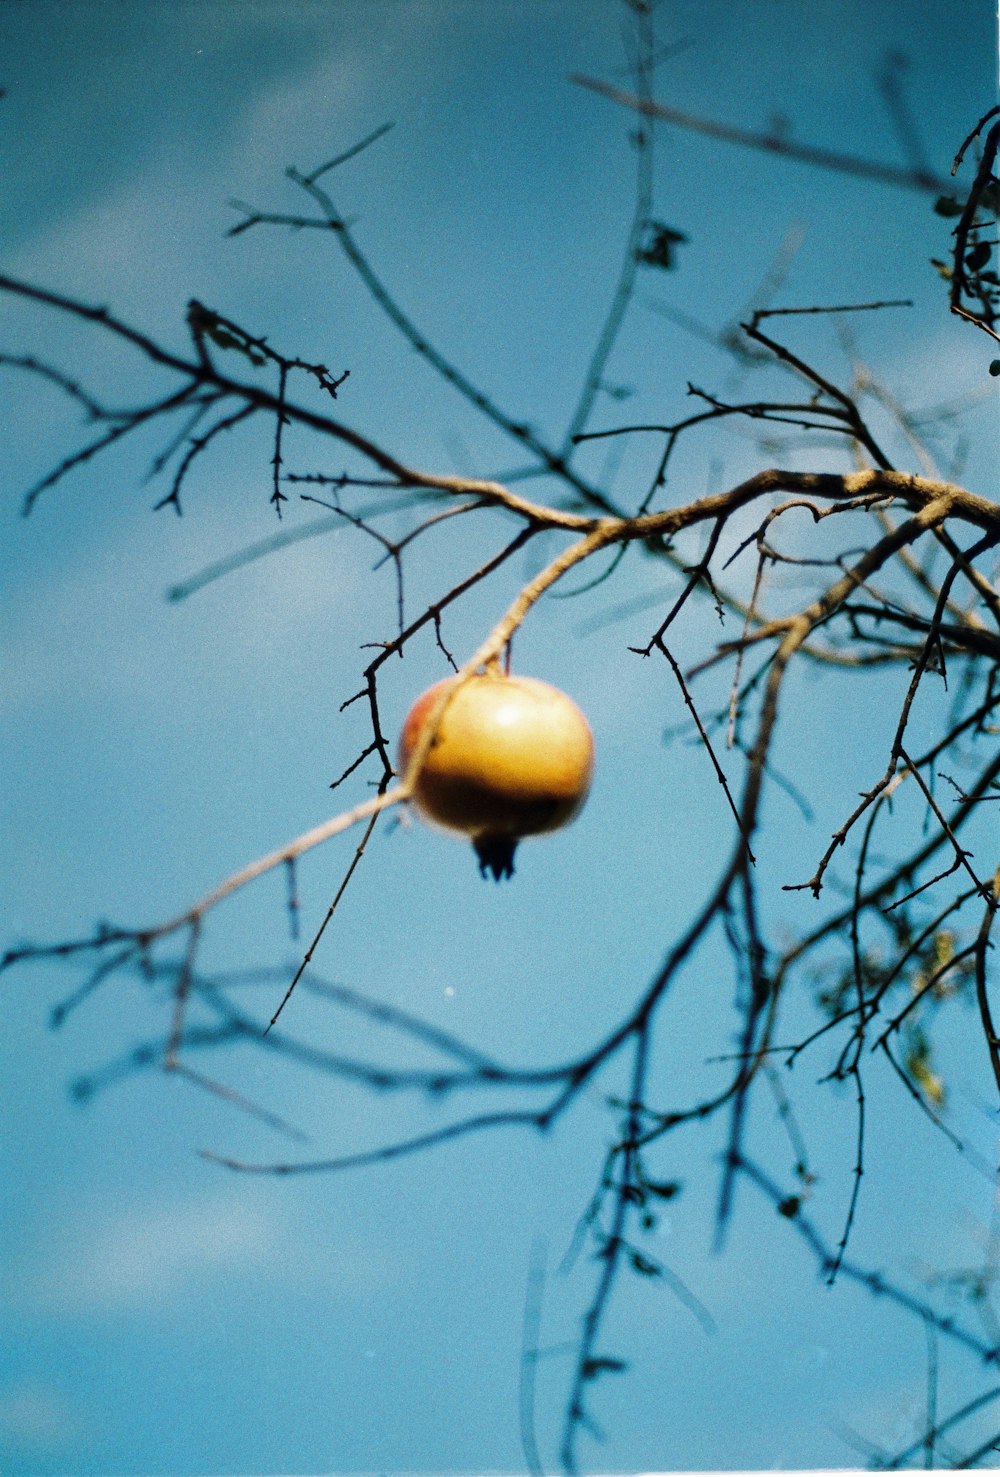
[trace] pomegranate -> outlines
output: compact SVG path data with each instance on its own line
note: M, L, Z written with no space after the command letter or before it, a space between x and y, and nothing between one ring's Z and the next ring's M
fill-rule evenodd
M513 856L520 838L555 830L568 823L579 811L588 793L593 769L593 739L585 716L565 693L543 681L488 670L463 682L450 677L426 690L412 706L404 724L399 749L399 765L404 772L427 725L443 700L431 742L415 782L413 800L420 814L431 823L472 838L483 877L489 873L497 880L514 875Z

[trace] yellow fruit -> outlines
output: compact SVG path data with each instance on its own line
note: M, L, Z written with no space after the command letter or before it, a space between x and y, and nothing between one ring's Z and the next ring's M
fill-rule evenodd
M472 838L484 877L489 871L497 880L513 874L513 854L519 838L555 830L569 822L581 808L589 789L593 767L593 740L587 720L567 695L543 681L488 671L460 683L452 677L434 685L417 699L406 718L400 742L399 763L404 772L427 724L449 692L415 784L413 798L419 813L430 822Z

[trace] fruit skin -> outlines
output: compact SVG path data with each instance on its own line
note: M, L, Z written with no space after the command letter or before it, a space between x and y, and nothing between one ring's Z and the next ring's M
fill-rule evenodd
M436 733L416 779L413 800L421 815L433 824L472 837L483 875L491 872L496 880L512 875L514 848L521 837L545 833L567 824L581 808L589 789L593 770L594 746L589 724L577 706L564 692L540 680L488 671L461 682L454 677L435 684L417 699L406 718L400 743L399 762L404 772L433 711L451 690L453 694L440 715Z

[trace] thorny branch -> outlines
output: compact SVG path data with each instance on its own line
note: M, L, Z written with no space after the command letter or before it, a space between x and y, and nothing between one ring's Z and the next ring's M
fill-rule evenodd
M995 326L1000 315L1000 279L992 262L1000 263L1000 252L996 239L1000 200L1000 181L994 169L1000 144L1000 120L987 131L974 181L955 228L950 275L950 305L952 312L980 328L999 343L1000 335ZM967 138L955 158L952 173L956 173L968 148L990 119L1000 111L996 106L985 114Z
M327 230L379 307L439 374L555 481L560 498L533 502L504 481L420 471L330 410L347 376L289 355L198 301L188 307L189 354L176 353L99 307L2 275L0 290L96 327L171 377L171 388L143 405L109 409L58 367L27 356L0 356L0 364L59 388L101 432L50 470L27 492L23 511L107 448L151 426L170 434L151 471L171 480L157 507L174 506L199 458L217 436L261 415L274 427L270 474L262 480L279 517L297 505L285 489L305 480L332 488L334 519L380 544L397 575L396 634L374 645L351 703L367 705L371 730L335 785L357 776L377 785L372 794L233 872L179 915L138 927L101 923L89 937L10 948L2 967L49 960L88 966L89 974L52 1013L61 1024L115 975L169 988L171 1012L162 1032L76 1087L81 1098L133 1072L158 1065L294 1138L295 1126L187 1062L190 1055L245 1043L378 1093L415 1093L457 1104L448 1123L369 1148L290 1162L251 1163L213 1152L207 1156L237 1172L285 1175L336 1172L374 1165L508 1126L547 1131L606 1076L625 1078L626 1098L610 1098L616 1133L579 1235L593 1247L599 1269L574 1350L560 1454L564 1469L575 1472L580 1435L597 1431L590 1408L596 1379L626 1367L602 1342L615 1286L625 1273L660 1279L704 1327L711 1317L677 1274L647 1250L658 1207L680 1189L648 1166L682 1127L718 1119L724 1139L716 1231L721 1240L742 1182L757 1187L804 1242L822 1274L855 1282L989 1364L1000 1350L934 1305L848 1255L863 1180L867 1083L884 1064L962 1152L974 1156L940 1118L943 1089L931 1062L925 1028L956 994L975 995L987 1063L1000 1091L1000 1046L989 985L1000 880L995 844L974 868L970 833L982 847L982 806L1000 795L996 716L1000 697L1000 599L989 559L1000 540L1000 504L933 472L898 470L866 417L861 398L760 325L792 310L757 310L742 329L767 359L807 387L802 398L735 402L692 388L699 411L675 423L587 431L609 355L634 291L639 242L650 216L649 136L640 135L635 206L619 280L564 437L550 441L494 403L417 328L368 261L319 179L381 135L383 129L315 171L289 175L320 213L312 219L245 208L233 235L266 224ZM613 1027L579 1054L526 1067L511 1064L404 1012L314 974L314 955L382 813L407 803L455 689L441 697L403 774L396 774L378 703L387 665L428 628L462 682L500 658L536 605L572 572L642 546L674 575L634 653L662 652L723 793L715 822L727 837L715 882ZM819 900L832 879L850 899L792 937L770 920L782 858L762 825L798 672L808 660L831 682L887 671L891 714L883 751L855 804L836 773L830 779L843 816L806 882L783 884ZM297 970L208 976L197 958L208 920L227 898L276 868L288 869L290 916L298 918L293 866L313 849L362 824L365 831ZM651 1057L674 983L717 945L729 958L739 1046L721 1081L696 1099L667 1108L651 1100ZM836 432L855 459L854 470L806 472L774 467L695 499L657 507L675 445L691 432L743 420ZM822 1058L826 1079L854 1082L858 1113L853 1183L840 1241L831 1247L804 1211L815 1187L789 1096L773 1076L778 1054L790 1069L807 1054ZM441 1056L440 1066L404 1068L318 1049L277 1021L294 988ZM449 575L420 613L404 618L404 558L415 540L487 513L503 525L503 539L477 568ZM951 307L996 337L994 299L977 221L992 184L1000 123L988 132L975 182L957 228ZM925 169L895 170L673 114L649 98L650 32L639 51L638 96L586 82L646 114L820 165L922 190L943 188ZM631 514L571 465L575 447L590 438L639 434L664 437L656 474ZM455 663L442 638L442 620L543 533L550 541L542 568L500 603L493 624L462 663ZM761 1078L775 1091L796 1155L796 1186L789 1191L749 1157L745 1144L749 1107ZM306 474L286 471L301 437L350 457L350 469ZM781 1045L781 1025L814 975L821 1022ZM693 613L706 594L719 614L738 612L741 633L711 644ZM250 1010L233 998L252 984L285 990L277 1009ZM755 558L749 603L718 583L725 569L743 570ZM793 568L809 581L807 598L791 599L770 574ZM717 668L731 677L717 712L698 693ZM413 515L403 538L389 538L376 523L386 511ZM964 776L946 801L934 787L943 762ZM681 633L702 645L686 672L674 654ZM960 1418L928 1415L928 1450ZM812 523L807 552L793 531L806 511ZM372 487L397 495L376 508L363 500ZM677 552L704 532L704 552L692 559ZM752 508L757 525L747 538L738 515ZM503 1092L504 1106L479 1108L479 1099ZM944 684L959 673L957 696L943 701ZM891 824L893 839L884 855L874 845ZM220 367L223 353L239 359L239 374ZM729 740L722 758L711 737L721 730Z

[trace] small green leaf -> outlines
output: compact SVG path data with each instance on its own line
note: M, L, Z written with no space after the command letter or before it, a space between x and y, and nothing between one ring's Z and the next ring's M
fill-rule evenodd
M1000 377L1000 359L994 359L989 366L989 374L994 377Z
M793 1219L798 1213L801 1207L801 1197L796 1195L790 1195L782 1200L777 1207L779 1214L789 1219Z
M637 1251L633 1251L631 1255L631 1264L634 1270L644 1276L653 1277L661 1275L662 1269L658 1264Z
M943 1107L946 1095L946 1089L940 1076L930 1068L925 1058L918 1056L911 1056L907 1063L908 1068L925 1098L935 1107Z
M935 965L940 968L948 964L954 956L955 950L955 935L953 931L942 928L933 935L933 952Z
M933 1107L938 1108L944 1105L946 1093L944 1082L938 1073L933 1070L931 1046L922 1028L918 1024L909 1030L905 1066L907 1071L914 1080L922 1095Z
M938 215L948 218L960 216L964 209L964 205L951 196L941 194L935 202L934 210Z

